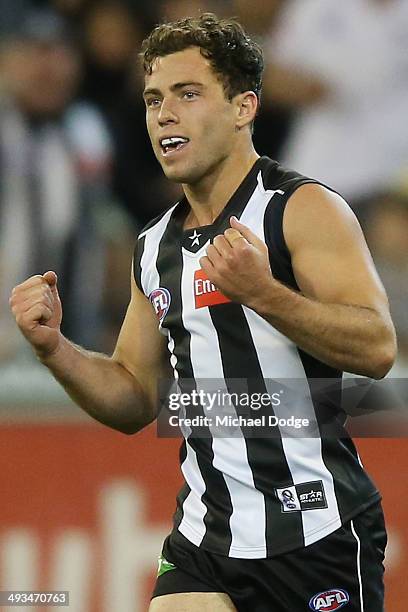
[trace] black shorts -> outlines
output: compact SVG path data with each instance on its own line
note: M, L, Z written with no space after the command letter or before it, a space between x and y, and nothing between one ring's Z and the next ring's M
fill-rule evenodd
M344 607L344 612L382 612L384 608L383 564L385 548L387 540L382 509L379 501L325 538L304 548L266 559L239 559L220 556L201 549L191 543L179 533L166 537L163 548L163 572L158 577L152 597L169 594L188 592L219 592L228 594L239 612L296 612L337 610Z

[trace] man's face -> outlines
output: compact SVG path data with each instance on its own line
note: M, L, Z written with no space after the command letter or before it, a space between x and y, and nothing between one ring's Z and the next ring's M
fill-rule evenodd
M147 128L155 154L167 178L176 182L193 185L210 174L217 165L227 158L234 144L236 120L236 105L226 98L222 83L214 72L208 60L201 55L199 48L193 47L158 59L154 62L152 74L146 76L144 96L147 112Z

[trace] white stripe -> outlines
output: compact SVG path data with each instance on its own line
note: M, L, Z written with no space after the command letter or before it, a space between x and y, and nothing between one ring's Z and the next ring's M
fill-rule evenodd
M213 466L222 472L231 497L233 510L230 522L232 540L230 550L230 556L246 558L266 556L265 521L265 510L264 495L255 489L252 472L248 461L246 443L243 437L226 438L220 437L213 431L212 447L214 456ZM217 387L221 392L228 392L224 382L220 378L223 368L217 334L212 322L208 308L195 309L194 296L194 272L200 268L198 261L203 247L195 259L183 254L182 296L183 300L183 324L191 333L190 351L193 370L198 389L203 388L208 391L208 387L202 379L215 379ZM190 540L193 533L202 534L205 527L203 520L205 516L191 511L186 502L183 506L184 517L178 529ZM199 469L195 462L186 473L186 479L192 491L196 488L192 469ZM199 489L195 491L195 496L202 495ZM230 406L232 413L236 416L235 410Z
M195 525L203 525L200 533L193 531L183 534L195 544L199 545L205 533L205 527L202 520L206 512L206 508L200 498L205 491L205 484L200 472L197 461L196 454L186 440L186 458L181 466L181 470L191 490L183 505L183 511L187 511ZM142 286L146 297L155 289L159 288L160 278L157 268L157 261L159 246L174 207L172 207L157 224L143 233L139 237L145 236L145 248L140 262L141 268ZM178 381L177 358L174 353L174 340L167 329L168 341L168 348L171 355L170 360L175 380ZM191 429L184 429L183 433L187 439Z
M360 465L363 469L365 469L364 465L358 452L356 448L357 456L357 458Z
M351 530L354 536L357 541L357 571L359 584L360 600L360 608L361 612L364 612L363 591L362 585L361 570L361 543L359 538L355 530L353 520L351 520Z
M139 235L139 238L146 236L145 240L144 251L142 255L140 263L141 269L141 282L144 293L147 298L153 290L159 288L160 284L160 278L157 267L157 261L159 245L168 224L171 214L176 206L173 206L155 225ZM167 329L168 343L168 349L170 353L170 363L173 369L174 377L177 381L178 377L178 373L176 369L177 359L174 353L175 342ZM161 323L159 327L161 332Z
M257 232L255 229L252 230L264 239L263 224L266 206L274 195L277 193L281 195L284 193L280 190L265 190L263 183L261 170L257 177L257 186L243 211L240 220L243 224L247 225L252 228L259 228ZM263 232L260 235L259 231Z
M141 271L141 282L144 293L148 297L153 290L159 288L159 275L156 267L159 247L162 238L176 204L170 209L166 213L155 225L139 235L139 238L145 237L144 250L140 261Z
M170 353L170 363L173 369L173 371L174 377L176 381L179 379L179 375L177 369L177 365L178 361L176 356L174 353L175 342L171 335L169 330L167 330L168 338L168 349Z
M308 545L330 533L341 526L341 522L334 487L333 477L323 462L320 438L292 438L285 434L282 438L282 445L294 484L311 481L322 480L329 508L302 511L302 520L305 542ZM254 311L244 306L244 310L258 356L264 379L295 378L297 391L303 391L298 397L308 399L300 408L303 416L314 422L316 418L303 366L296 345L286 337L275 329ZM267 206L276 192L265 190L262 184L262 176L260 172L258 178L259 188L257 197L250 200L240 220L245 224L265 242L264 219ZM289 417L284 400L281 405L273 408L277 417ZM267 383L268 393L272 394L278 390ZM304 388L300 389L302 381L304 379Z
M186 458L181 467L182 472L186 481L190 488L190 492L183 504L183 518L178 529L184 536L197 546L199 546L205 534L206 528L204 519L207 509L201 499L206 489L205 483L202 477L197 460L196 454L186 439L186 449L187 451Z

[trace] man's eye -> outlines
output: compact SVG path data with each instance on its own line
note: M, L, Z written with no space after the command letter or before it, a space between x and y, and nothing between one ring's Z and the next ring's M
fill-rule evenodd
M149 107L158 107L160 104L160 99L156 98L150 98L152 99L147 99L146 104Z
M190 91L186 91L188 92L184 92L183 97L187 99L194 99L198 94L196 92Z

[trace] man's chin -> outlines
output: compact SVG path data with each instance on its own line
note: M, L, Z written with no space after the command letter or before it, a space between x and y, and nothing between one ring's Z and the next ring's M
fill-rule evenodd
M181 183L185 182L184 178L185 177L179 174L180 173L164 171L164 173L167 179L172 182L177 183Z
M167 179L175 183L183 184L188 185L192 185L196 183L201 179L203 175L201 166L197 164L193 166L186 164L171 164L161 163L162 169Z
M163 171L167 179L172 182L182 184L186 184L190 183L192 179L191 174L185 171L184 172L179 169L166 167L163 167Z

